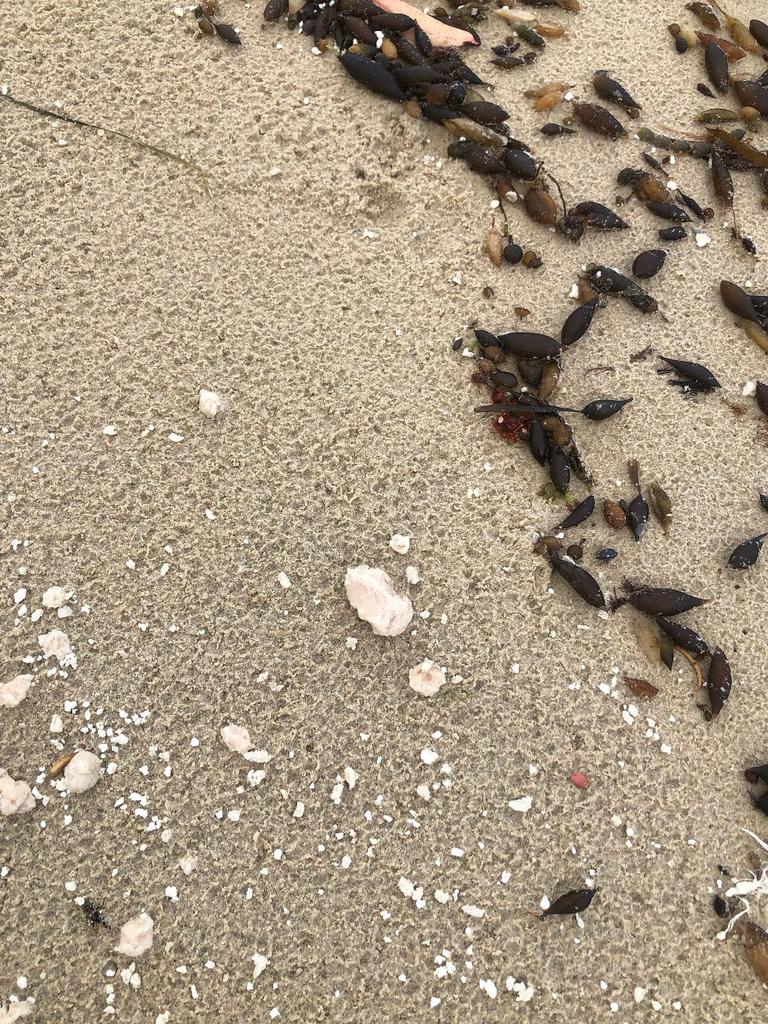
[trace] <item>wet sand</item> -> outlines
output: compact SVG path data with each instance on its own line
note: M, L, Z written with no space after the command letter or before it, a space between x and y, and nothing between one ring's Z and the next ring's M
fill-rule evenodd
M766 830L747 798L742 767L768 760L764 691L766 672L765 564L737 577L724 566L732 546L766 527L755 491L768 489L767 430L751 400L743 417L730 411L747 381L767 377L766 356L734 326L716 294L722 276L768 292L766 273L735 246L719 209L707 248L679 242L650 288L667 318L612 301L569 357L559 397L569 406L608 394L635 398L619 418L577 429L599 496L629 496L628 457L672 495L675 524L669 537L654 522L639 545L595 518L574 532L589 554L610 543L621 556L596 574L609 592L626 576L712 598L684 620L726 651L734 670L733 697L717 723L704 723L688 665L678 657L673 673L649 665L636 644L629 610L601 619L532 554L532 534L563 515L538 495L545 475L524 449L505 445L476 413L469 362L449 346L476 319L490 330L515 330L514 305L531 309L526 328L555 333L574 305L569 293L580 267L593 259L626 269L662 226L634 202L623 208L630 231L587 235L577 248L511 211L519 241L543 253L543 269L493 268L481 249L491 218L487 185L445 154L448 136L348 81L332 55L312 56L307 38L262 23L260 9L225 0L221 17L242 29L242 48L195 37L193 18L146 1L130 4L19 4L5 11L0 77L17 96L142 138L192 159L209 173L210 194L193 171L125 143L2 104L2 484L4 611L2 682L33 664L35 683L22 706L0 710L0 766L48 799L28 815L0 820L0 999L35 997L34 1021L318 1021L755 1022L765 1020L765 996L737 942L719 943L711 893L721 863L742 874L754 845L741 829ZM683 7L611 0L568 19L570 38L552 42L530 70L490 70L486 47L467 58L493 82L514 134L534 144L569 197L615 203L617 170L640 163L641 142L579 136L543 141L523 89L560 77L587 99L594 69L611 68L645 106L642 124L683 132L703 106L700 55L675 56L665 26ZM363 562L384 568L417 609L411 628L396 639L376 638L348 605L342 585L346 567ZM687 402L633 354L647 346L710 366L723 392ZM100 751L106 774L89 793L63 797L43 776L61 748ZM155 919L155 947L135 962L141 986L120 976L131 960L114 952L119 925L144 910ZM591 880L599 892L582 922L535 919L540 901ZM234 721L272 756L257 786L249 763L222 745L218 729ZM408 689L408 669L429 656L459 678L429 701ZM764 252L768 234L755 183L737 179L739 217ZM38 634L64 628L77 655L77 669L39 660ZM714 206L704 164L681 160L674 173L688 193ZM50 585L73 591L71 618L33 617ZM200 387L221 393L228 410L212 421L197 410ZM622 686L623 674L650 679L661 693L641 703ZM98 900L112 929L87 925L75 897ZM526 1004L505 986L507 977L536 989ZM388 547L393 532L413 537L407 556ZM496 19L481 31L488 46L506 35ZM423 889L423 902L403 895L401 877ZM570 784L576 769L592 779L588 791ZM348 766L360 779L334 793ZM422 582L408 586L405 566L417 566ZM254 953L270 960L254 980ZM761 12L733 2L744 20ZM527 814L508 804L530 795Z

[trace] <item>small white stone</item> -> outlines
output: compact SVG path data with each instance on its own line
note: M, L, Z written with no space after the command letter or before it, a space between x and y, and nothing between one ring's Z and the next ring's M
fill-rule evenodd
M423 783L416 786L416 792L419 797L428 802L431 798L431 793L430 789L428 785Z
M270 963L270 960L265 956L257 952L255 952L251 958L254 964L253 975L254 979L258 978L264 971Z
M107 436L114 436L118 433L118 429L114 424L110 424L103 427L103 434Z
M215 392L202 388L199 390L199 411L205 416L209 418L214 418L224 407L224 402L220 395Z
M49 632L38 636L38 642L43 652L44 658L54 657L58 660L61 661L68 657L72 652L70 641L66 633L58 629L54 629Z
M636 1004L640 1004L646 996L646 989L638 986L634 988L634 1000Z
M485 916L485 910L475 905L466 904L461 907L463 912L469 916L480 919Z
M64 781L69 791L76 794L83 793L91 789L99 781L101 774L101 762L97 755L89 751L79 750L64 769Z
M293 818L299 819L303 817L305 812L305 804L301 801L297 801L293 813Z
M417 585L421 580L421 578L418 569L414 566L410 565L406 567L405 573L407 582L411 585Z
M61 716L57 714L53 714L49 727L49 732L56 734L63 732L64 728L63 720Z
M261 749L256 749L245 752L243 755L246 760L252 763L261 764L265 764L270 762L272 758L268 751Z
M292 584L290 579L286 573L281 571L278 575L277 579L281 587L288 589L292 587Z
M705 247L709 245L711 241L711 237L705 232L701 231L697 231L695 234L695 238L697 246L701 248Z
M121 928L119 941L116 951L131 958L140 956L151 948L153 943L153 920L147 913L143 913L127 921Z
M344 769L343 774L344 779L350 790L354 789L360 776L351 766L346 766Z
M528 796L524 796L510 801L508 806L513 810L520 813L527 813L530 809L532 805L532 797Z
M176 432L169 432L168 439L174 443L180 443L184 441L184 436Z
M425 659L423 662L409 671L409 685L418 694L425 697L431 697L437 694L440 689L446 682L445 670L429 659Z
M64 588L60 586L52 586L45 590L42 596L42 604L44 608L51 609L60 609L68 600L73 595Z
M411 540L408 535L398 534L393 534L390 539L389 545L397 554L406 554L410 550Z
M430 766L436 763L439 759L439 754L435 751L428 748L423 748L420 754L421 761L425 764Z
M0 815L5 816L28 813L35 808L35 798L28 784L21 780L14 780L2 769L0 769Z

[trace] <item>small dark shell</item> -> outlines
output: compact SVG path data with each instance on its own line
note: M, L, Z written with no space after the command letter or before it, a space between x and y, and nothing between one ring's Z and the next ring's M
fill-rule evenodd
M648 504L641 493L633 498L629 504L627 516L627 523L633 534L635 541L639 542L647 526L650 512Z
M567 458L563 450L559 445L551 444L549 448L548 458L549 464L549 474L552 482L557 489L562 494L567 493L570 482L570 466Z
M582 912L588 908L596 892L592 889L580 889L567 892L556 899L541 915L542 919L552 915L573 915Z
M518 370L525 383L537 388L541 381L544 369L547 363L547 359L539 358L525 357L517 356L517 362Z
M233 26L222 23L214 23L214 27L217 35L229 44L238 45L242 43L240 36Z
M488 378L489 382L499 387L511 390L517 389L519 382L517 376L513 373L507 371L495 370L488 374Z
M648 279L654 277L662 268L665 262L667 253L663 250L657 249L651 249L638 254L633 263L632 272L636 277L643 279Z
M593 496L589 495L574 508L569 515L565 517L553 532L557 532L581 524L593 514L595 507L595 500Z
M712 655L709 668L706 685L711 707L711 717L716 718L722 709L730 694L732 686L732 678L730 665L722 649L717 647Z
M701 364L659 356L659 358L678 373L699 385L699 390L715 390L721 387L720 383L711 371Z
M768 49L768 24L753 18L749 23L749 31L758 43L763 47Z
M525 181L533 181L538 176L539 170L539 166L530 154L516 147L507 147L502 156L503 161L506 168L513 176Z
M632 280L613 268L603 265L595 264L588 266L588 275L590 282L597 291L608 294L622 293L630 289L637 287Z
M678 188L676 192L676 197L693 213L695 217L702 221L710 220L714 215L714 211L710 208L704 209L691 197Z
M598 583L592 575L582 567L561 558L556 553L551 556L552 566L588 604L597 608L605 608L606 602L602 591Z
M420 65L411 65L393 64L392 69L393 73L398 82L407 89L416 86L435 84L441 84L446 82L445 76L431 67Z
M768 385L762 382L757 382L755 395L756 401L758 406L765 415L768 416Z
M737 94L743 106L751 107L757 110L763 118L768 118L768 87L762 85L755 81L743 80L732 83Z
M627 229L630 225L608 207L596 202L581 202L568 211L568 216L583 219L588 226L606 230Z
M551 358L557 356L561 350L561 344L553 338L544 334L525 332L507 332L498 336L502 349L509 354L531 358Z
M760 494L759 499L762 506L768 512L768 494Z
M508 119L509 115L503 108L496 104L485 101L464 103L460 111L464 115L481 124L496 124L501 123Z
M686 229L678 225L668 228L660 229L658 233L660 240L667 241L676 241L681 240L687 237L687 233Z
M646 204L648 210L657 216L663 219L679 223L689 222L690 218L687 212L680 207L673 203L667 202L657 202L653 201Z
M762 534L741 543L733 550L728 560L728 567L737 570L742 570L750 567L756 563L759 558L764 541L768 534Z
M500 342L497 336L488 331L482 329L476 328L474 332L477 341L484 349L488 347L496 347L501 348Z
M614 399L604 399L596 400L588 404L581 410L584 415L591 420L600 421L607 419L615 415L621 411L625 405L631 402L632 398L622 400Z
M549 441L545 431L538 419L533 419L530 424L528 441L531 452L540 465L544 465L546 463L549 447Z
M604 135L612 139L616 139L626 136L626 131L622 124L605 108L597 104L587 103L574 103L574 112L579 121L586 127L596 133Z
M424 56L429 57L433 51L433 45L427 33L426 33L417 22L414 29L416 45L418 49Z
M471 149L467 151L464 158L471 169L477 173L491 175L504 174L505 170L504 166L498 158L488 149L479 145L473 145Z
M715 98L715 95L709 87L704 83L697 83L697 90L703 95L709 98Z
M609 499L604 499L603 504L603 512L606 522L612 527L616 529L621 529L625 527L626 523L626 511L619 503Z
M710 163L713 185L717 196L728 206L732 208L735 192L733 181L722 152L713 146Z
M524 195L524 204L526 211L532 219L538 223L550 226L556 223L558 216L558 209L554 199L549 193L539 187L530 187Z
M768 764L765 764L745 769L744 773L746 781L752 784L761 781L768 783Z
M373 30L366 22L359 18L352 15L345 15L343 18L343 23L348 33L354 37L358 42L367 44L372 46L376 46L377 38Z
M678 590L667 588L640 588L631 592L628 597L628 601L638 610L654 616L659 615L667 617L677 615L706 603L706 599L702 599Z
M713 899L713 908L718 917L723 919L727 919L732 915L728 905L724 899L718 895L715 895Z
M607 71L596 71L593 77L593 85L598 94L604 98L612 100L619 105L625 108L631 118L637 118L641 107L619 82L609 77Z
M395 77L385 68L373 60L347 52L340 55L339 59L347 73L355 80L366 87L371 91L399 102L404 102L406 98L405 94Z
M541 127L540 130L541 134L550 137L555 137L563 135L569 135L576 134L575 130L561 124L550 122Z
M730 312L743 319L760 324L760 319L749 295L733 282L723 280L720 284L720 292L723 303Z
M722 94L727 94L729 86L729 79L728 60L725 53L717 43L709 42L705 47L704 53L705 65L709 79L715 88Z
M596 557L598 560L606 562L611 561L617 557L618 553L615 549L609 548L604 548L597 552Z
M695 14L706 28L711 32L716 32L720 30L720 22L715 12L705 3L696 1L686 4L686 9Z
M560 337L562 345L567 347L579 341L586 333L590 326L599 302L598 298L594 298L579 306L570 313L563 324Z
M263 13L263 17L266 22L275 22L281 19L288 11L288 0L268 0Z
M673 620L660 615L655 618L656 623L665 634L672 639L675 644L685 650L698 655L705 655L709 653L708 646L701 636L693 630L680 624Z

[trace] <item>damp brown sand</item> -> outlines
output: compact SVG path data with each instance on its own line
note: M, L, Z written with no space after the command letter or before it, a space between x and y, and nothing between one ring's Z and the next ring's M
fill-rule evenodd
M545 257L541 270L493 266L482 250L491 215L489 190L461 164L443 159L449 135L364 92L283 25L261 30L261 11L227 0L221 16L241 29L242 47L197 38L169 4L19 5L7 10L0 77L20 97L119 129L193 159L210 173L210 196L190 171L127 144L2 106L2 275L3 679L21 672L42 631L65 628L79 658L65 678L38 668L28 700L0 713L0 766L31 784L60 756L48 731L52 714L64 717L63 746L104 744L116 769L89 792L63 800L47 782L48 805L0 823L0 1000L35 996L35 1021L115 1019L130 1022L207 1020L362 1021L763 1021L765 998L737 942L720 944L709 892L721 863L743 873L752 844L740 829L765 830L746 795L741 768L765 761L765 564L736 577L724 564L735 543L764 529L755 489L768 487L768 447L754 404L739 418L714 394L687 402L634 353L647 346L710 366L733 403L747 380L766 377L765 355L733 326L716 293L721 277L766 292L766 274L735 246L718 211L707 248L678 242L649 288L669 320L615 300L567 355L562 404L633 394L634 402L610 422L578 424L577 438L602 497L631 497L627 457L673 498L675 523L668 537L654 521L638 545L594 519L572 532L607 591L624 575L712 598L684 620L729 655L734 693L716 722L704 723L683 658L671 674L643 660L627 608L605 621L585 605L532 554L532 531L564 517L536 496L545 475L524 449L505 445L471 409L483 398L450 342L475 317L489 330L517 330L513 306L530 308L525 330L556 333L572 306L568 291L584 263L611 263L626 273L662 225L636 203L616 208L631 229L570 245L511 210L517 241ZM493 81L516 136L537 145L570 198L614 204L618 169L641 164L641 143L580 135L544 140L522 90L558 78L588 101L593 71L608 68L644 107L638 124L683 131L702 104L700 58L675 54L657 4L588 4L529 70L491 70L486 48L467 57ZM374 638L344 600L343 572L360 561L384 567L415 602L414 627L397 639ZM113 926L145 910L155 919L155 946L136 962L142 985L124 983L116 933L88 924L74 897L96 900ZM600 890L578 928L571 919L536 921L540 898L582 887L589 876ZM248 783L249 764L223 747L217 731L229 721L248 726L255 745L273 754L260 786ZM427 701L407 688L407 670L428 656L464 678ZM756 186L737 176L739 218L763 251L768 244ZM72 618L29 620L51 584L75 591ZM673 173L687 193L713 205L703 163L680 160ZM226 396L227 416L208 421L196 409L201 386ZM649 680L661 692L643 702L621 684L623 675ZM360 778L335 804L330 795L348 765ZM505 989L507 976L536 988L526 1005ZM401 876L424 889L424 908L397 887ZM406 557L387 546L393 532L414 538ZM620 557L602 567L592 553L611 544ZM28 612L17 621L14 594L24 587ZM406 565L416 565L423 582L408 588ZM501 23L482 33L489 44L506 34ZM568 781L575 770L591 778L585 791ZM186 855L198 860L189 877L177 865ZM627 703L639 709L634 726L621 717ZM253 980L255 952L271 963ZM415 788L439 784L427 803ZM507 805L530 795L527 814ZM732 3L742 21L760 13Z

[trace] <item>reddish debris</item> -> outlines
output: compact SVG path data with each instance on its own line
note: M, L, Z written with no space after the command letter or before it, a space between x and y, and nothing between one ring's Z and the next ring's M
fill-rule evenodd
M576 772L572 773L570 780L578 789L588 789L591 784L589 777L584 772Z

